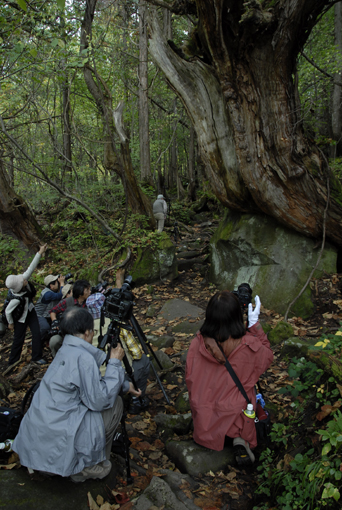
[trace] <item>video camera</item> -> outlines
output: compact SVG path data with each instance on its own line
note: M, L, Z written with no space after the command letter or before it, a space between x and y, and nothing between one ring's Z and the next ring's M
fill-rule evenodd
M233 291L233 294L236 295L240 303L242 310L246 310L248 309L248 305L252 302L252 290L249 284L247 283L243 283L238 286L238 290L237 291Z
M125 322L129 321L132 315L134 302L134 296L131 290L134 286L131 276L128 276L124 281L123 285L120 289L116 288L112 288L105 294L106 298L105 302L103 306L103 312L106 317L112 320L119 322Z

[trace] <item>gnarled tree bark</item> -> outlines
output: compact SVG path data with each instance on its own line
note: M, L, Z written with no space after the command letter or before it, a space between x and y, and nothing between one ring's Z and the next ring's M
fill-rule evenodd
M296 75L296 59L313 27L322 13L336 2L327 0L271 0L245 2L241 0L186 0L170 5L174 13L182 3L184 12L189 8L192 13L195 2L199 24L192 35L192 45L181 51L167 41L162 32L157 9L149 5L151 30L150 49L153 58L185 105L196 131L201 156L206 168L206 173L217 196L224 206L246 212L262 211L288 226L308 236L317 237L322 236L323 214L327 199L327 176L330 182L331 196L326 222L327 237L338 245L342 246L342 195L340 183L333 177L315 145L305 138L302 127ZM165 7L166 1L148 0L152 3Z

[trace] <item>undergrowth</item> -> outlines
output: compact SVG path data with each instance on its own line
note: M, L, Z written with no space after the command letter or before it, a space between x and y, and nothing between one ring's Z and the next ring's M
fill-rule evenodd
M292 395L291 411L283 422L273 424L270 436L271 443L261 454L258 469L259 486L256 492L261 501L253 510L263 510L274 508L281 510L291 510L296 509L305 510L336 509L341 507L342 471L341 457L342 435L342 413L340 409L342 402L342 388L336 381L334 377L330 376L313 362L304 358L293 358L288 369L290 382L278 393ZM341 359L342 339L342 328L334 335L324 335L316 344L314 349L326 352L330 355Z

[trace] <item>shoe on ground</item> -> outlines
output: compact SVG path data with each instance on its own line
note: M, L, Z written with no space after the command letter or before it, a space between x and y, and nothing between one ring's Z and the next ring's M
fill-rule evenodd
M141 398L141 400L138 398L132 398L131 404L130 405L128 411L129 414L138 414L148 408L150 402L148 398L148 397L145 396Z
M79 473L70 476L70 479L74 482L78 483L90 479L102 479L106 477L110 473L112 465L110 461L104 461L91 467L86 467ZM103 465L105 462L105 466Z
M240 438L234 438L233 443L233 450L236 461L239 467L243 467L250 466L255 462L255 457L249 446L249 443L243 439L239 437Z
M37 360L39 361L35 361L33 362L40 365L44 365L48 363L47 362L46 360L42 358L43 359Z

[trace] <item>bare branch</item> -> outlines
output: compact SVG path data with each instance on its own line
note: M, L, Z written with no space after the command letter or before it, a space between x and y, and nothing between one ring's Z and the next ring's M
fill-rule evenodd
M342 87L342 81L335 81L335 77L321 68L310 58L302 51L301 50L301 55L314 67L324 75L332 80L334 85L336 85Z
M102 219L100 215L85 203L77 197L68 192L63 189L55 182L51 180L43 169L36 163L32 159L22 147L18 143L7 131L4 124L3 119L0 114L0 121L1 127L3 132L12 143L25 157L41 175L40 179L43 180L52 187L56 189L61 195L77 203L88 211L91 215L97 219L99 223L115 237L118 241L122 240L120 236L110 228L108 224Z

